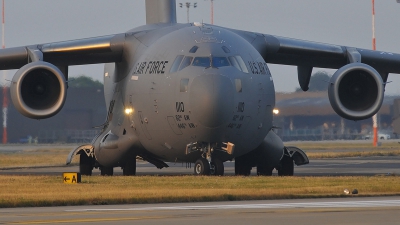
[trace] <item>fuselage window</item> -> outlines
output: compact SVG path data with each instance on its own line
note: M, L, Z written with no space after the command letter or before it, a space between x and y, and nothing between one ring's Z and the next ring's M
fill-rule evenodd
M194 66L203 67L210 67L210 57L195 57L195 58L192 65Z
M185 68L190 65L193 59L193 57L185 56L179 68L179 71Z
M191 53L196 53L196 52L198 48L198 46L194 46L188 51Z
M212 63L213 67L220 68L218 67L223 67L230 66L230 64L227 58L225 57L213 57L212 59Z
M236 91L240 93L241 91L242 93L242 84L241 79L235 79L235 83Z
M180 92L186 92L188 91L188 87L189 79L185 78L183 79L181 79L180 84Z
M226 46L222 46L223 51L226 53L230 53L230 51Z
M171 73L177 72L180 64L181 64L181 62L184 56L182 55L178 55L174 61L171 67L170 72Z

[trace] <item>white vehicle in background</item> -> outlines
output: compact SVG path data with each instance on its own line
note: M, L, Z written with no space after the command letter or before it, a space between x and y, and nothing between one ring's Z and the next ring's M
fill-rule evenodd
M387 140L391 138L390 134L380 133L378 133L378 139L381 140ZM370 133L370 134L364 136L365 141L366 140L373 139L373 134Z

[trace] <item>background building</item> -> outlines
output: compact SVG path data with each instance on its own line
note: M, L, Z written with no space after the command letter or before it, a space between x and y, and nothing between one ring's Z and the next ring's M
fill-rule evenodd
M56 115L48 119L40 120L36 120L24 117L16 110L11 102L9 104L7 125L8 137L8 143L20 143L29 142L52 143L56 142L58 143L73 142L77 143L90 141L98 131L94 127L103 124L106 118L106 109L103 88L89 87L74 88L69 87L67 97L64 108Z
M335 113L330 104L327 91L322 92L309 92L277 93L276 100L276 107L280 113L274 117L274 125L280 128L275 130L284 141L295 140L323 140L346 139L363 139L369 135L372 129L372 119L368 119L359 121L353 121L342 118ZM399 96L385 96L383 104L378 114L379 131L385 133L393 134L393 102Z

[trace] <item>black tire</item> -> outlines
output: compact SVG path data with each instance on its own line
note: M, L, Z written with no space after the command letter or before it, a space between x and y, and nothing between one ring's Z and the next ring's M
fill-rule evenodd
M92 175L93 166L92 161L92 159L88 157L85 153L84 153L80 154L79 170L81 175L85 175L90 176Z
M293 159L287 156L284 156L281 161L280 169L278 171L278 175L281 176L293 176L294 174L294 163Z
M260 176L272 176L272 174L273 168L265 167L267 166L258 165L257 168L257 175Z
M211 168L210 173L211 175L222 176L224 175L224 165L222 161L220 159L216 158L214 159L212 159L211 164Z
M242 176L248 176L252 173L251 172L252 167L245 164L243 160L239 157L238 157L236 158L235 159L235 175Z
M113 167L106 167L102 166L103 167L100 167L102 177L103 176L112 176L113 174Z
M203 158L199 158L195 163L194 170L194 175L210 175L210 165L207 159Z
M128 161L122 169L123 171L123 175L126 176L132 176L136 175L136 157L135 159Z

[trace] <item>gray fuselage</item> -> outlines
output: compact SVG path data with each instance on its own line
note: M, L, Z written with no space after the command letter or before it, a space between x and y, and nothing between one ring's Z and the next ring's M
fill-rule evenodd
M135 29L131 51L132 57L123 63L116 64L115 68L111 65L106 65L105 82L106 103L113 106L109 108L109 124L96 141L95 148L96 158L101 164L110 165L122 160L125 154L130 151L146 151L163 161L195 162L201 152L188 155L187 146L200 143L212 146L217 150L226 143L234 143L235 151L231 154L221 151L215 151L219 158L225 161L247 153L259 146L272 127L272 113L275 103L275 93L272 77L265 62L257 50L249 43L237 34L219 27L207 25L190 25L175 24L161 29L138 32L141 28L146 30L148 26ZM107 141L106 134L112 134L116 140Z

